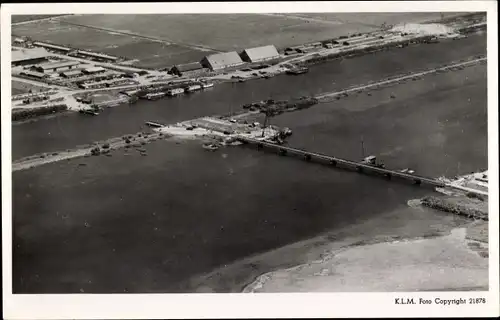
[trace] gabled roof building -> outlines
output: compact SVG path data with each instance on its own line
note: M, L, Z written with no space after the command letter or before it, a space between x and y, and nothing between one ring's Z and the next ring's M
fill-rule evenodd
M267 46L257 47L244 50L241 54L241 57L244 61L253 63L258 62L279 58L279 53L274 45L269 45Z
M202 59L201 63L203 66L212 70L218 70L230 67L232 67L244 64L237 52L233 51L234 52L229 52L213 54L206 57Z

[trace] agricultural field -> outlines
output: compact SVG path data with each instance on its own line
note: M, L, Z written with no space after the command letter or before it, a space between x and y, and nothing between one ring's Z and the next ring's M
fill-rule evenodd
M382 13L378 14L368 13L346 13L316 14L299 14L311 20L300 18L298 14L287 15L261 14L216 14L206 15L194 14L172 15L112 15L77 15L61 18L63 21L113 30L125 31L153 37L178 43L200 45L222 51L240 50L248 47L271 44L281 48L292 45L326 39L347 34L374 30L380 27L382 23L395 24L406 22L419 22L440 19L441 13ZM443 16L448 16L457 13L448 13Z
M13 26L12 33L17 36L28 36L35 40L44 41L67 46L95 51L123 57L132 60L136 60L133 65L141 67L156 68L167 67L179 63L185 63L199 60L209 53L180 46L136 37L89 28L65 24L55 20L43 20L45 21L35 22L28 24Z
M45 19L59 16L63 16L61 15L12 15L11 20L12 23L18 23L31 21L36 20Z
M32 92L38 92L47 91L47 88L39 86L36 86L30 83L28 83L12 80L11 83L11 94L14 95L22 94Z
M149 68L163 68L177 64L198 61L206 55L219 51L241 50L250 47L273 44L279 48L355 33L377 30L383 23L392 24L429 21L456 15L458 13L383 13L377 14L355 13L301 13L297 14L215 14L205 15L199 14L165 15L69 15L54 19L13 26L13 34L17 36L28 36L36 40L44 41L121 56L133 61L132 65Z
M288 17L295 17L308 18L321 21L322 20L326 22L335 22L340 24L347 23L356 23L364 25L369 25L378 27L385 23L388 25L393 25L405 23L416 23L427 22L455 16L462 15L463 13L450 12L442 13L432 12L410 13L404 12L382 13L291 13L281 14Z

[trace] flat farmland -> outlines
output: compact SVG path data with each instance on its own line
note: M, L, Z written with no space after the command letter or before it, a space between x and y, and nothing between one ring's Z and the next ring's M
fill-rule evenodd
M200 45L222 51L240 50L249 47L271 44L281 47L319 40L356 32L375 30L378 26L367 25L358 21L351 23L347 17L340 23L327 23L315 21L311 21L278 15L260 14L212 14L208 15L196 14L183 14L178 15L82 15L60 18L64 21L90 26L145 35L177 43Z
M179 63L183 63L200 60L207 52L192 49L172 44L149 40L137 37L110 32L84 27L65 24L55 20L45 20L28 24L13 26L12 33L18 36L28 36L36 40L49 42L83 49L92 50L135 60L134 65L142 67L160 68Z
M401 12L385 13L379 12L381 13L291 13L282 14L283 16L292 17L308 18L321 21L343 23L358 23L364 25L381 26L384 22L388 25L393 25L405 23L418 23L432 21L456 16L465 14L464 13L450 12L441 13L437 12L423 12L409 13Z
M11 18L11 22L14 23L18 23L31 21L35 20L46 19L56 17L62 15L12 15Z

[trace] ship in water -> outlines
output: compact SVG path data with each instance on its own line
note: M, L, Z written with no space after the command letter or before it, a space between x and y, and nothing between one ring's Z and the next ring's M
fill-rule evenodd
M202 83L201 85L203 89L205 89L213 87L215 85L212 83Z
M95 116L99 115L99 112L93 109L81 109L80 108L79 113L84 114Z
M164 125L156 122L151 121L147 121L145 124L148 126L156 128L160 128L165 126Z
M219 146L217 144L211 143L205 143L207 144L203 144L202 146L205 150L210 151L215 151L219 149Z
M166 96L166 93L162 92L157 92L153 93L149 93L145 95L145 98L148 100L155 100L160 99Z
M171 89L167 91L167 95L170 96L176 96L184 93L186 91L182 88L173 88L175 89Z
M198 84L193 84L195 85L190 85L185 88L185 92L188 93L189 93L200 90L202 89L202 85Z
M310 70L309 69L305 67L295 67L297 68L293 68L286 71L286 74L293 75L298 75L306 73Z

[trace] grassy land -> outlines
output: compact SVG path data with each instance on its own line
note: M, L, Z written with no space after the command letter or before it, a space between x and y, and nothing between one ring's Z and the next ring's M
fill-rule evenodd
M403 13L361 14L338 13L334 14L320 14L328 20L334 20L340 23L328 24L320 22L300 20L284 16L274 16L254 14L222 14L199 15L192 14L176 15L82 15L62 18L64 20L85 25L101 27L118 30L129 30L133 32L147 35L174 42L198 44L217 49L226 51L242 49L254 46L273 44L279 47L283 47L331 38L352 33L375 30L384 22L390 24L419 21L432 20L440 17L440 13L421 13L413 14Z
M11 83L12 95L27 93L31 90L33 91L31 92L39 92L46 91L49 89L45 87L41 87L34 85L18 81L12 80Z
M29 21L44 19L60 16L63 16L61 15L12 15L11 20L12 23L26 22Z
M157 68L170 66L179 63L183 63L200 60L207 52L200 51L169 44L142 39L120 34L114 34L109 32L83 27L64 24L56 20L50 21L47 20L23 25L13 26L13 34L21 36L29 36L36 40L45 41L77 48L92 50L118 56L140 60L133 65L144 67L148 67Z

